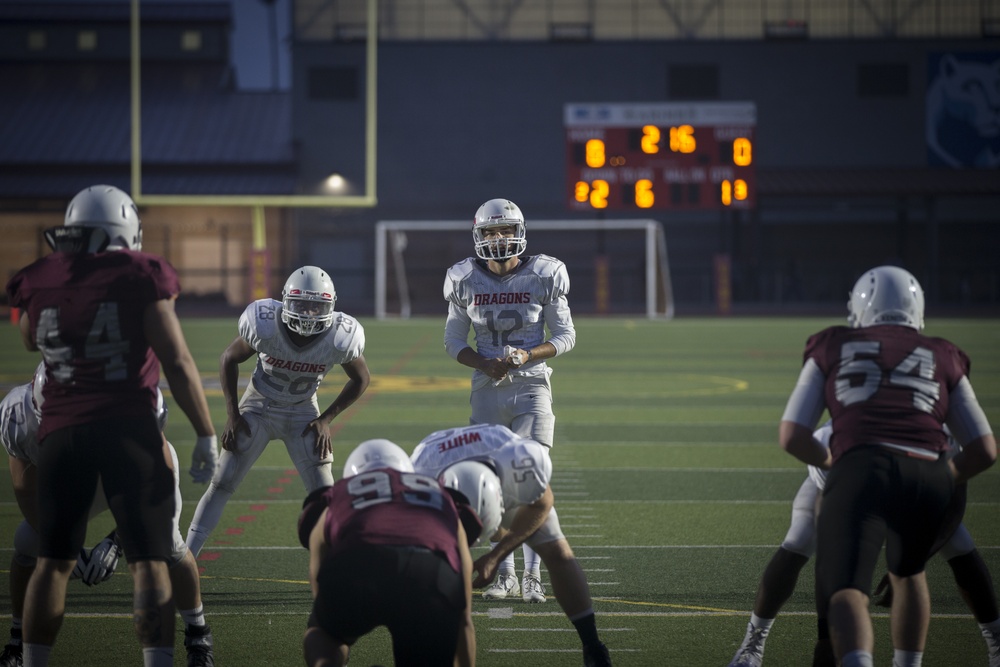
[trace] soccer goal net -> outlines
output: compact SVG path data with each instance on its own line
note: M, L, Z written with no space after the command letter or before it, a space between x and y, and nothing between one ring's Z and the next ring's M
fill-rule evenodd
M674 305L663 225L655 220L531 220L527 227L527 254L545 254L556 257L566 264L570 278L569 301L574 314L619 315L637 314L651 318L673 318ZM443 221L379 221L375 229L375 314L378 319L424 315L440 315L448 310L442 292L447 268L465 257L474 256L471 222Z

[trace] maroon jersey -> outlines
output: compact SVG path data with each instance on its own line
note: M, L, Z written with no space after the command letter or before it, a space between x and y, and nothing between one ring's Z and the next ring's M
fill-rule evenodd
M361 545L410 546L423 547L438 553L447 560L455 572L461 571L457 531L458 515L454 502L434 478L384 468L366 472L338 481L324 493L328 511L324 528L330 555Z
M949 410L949 394L969 371L970 360L959 348L944 339L928 337L909 327L894 325L879 325L862 328L832 327L813 335L806 344L805 359L813 359L825 377L825 403L832 419L833 430L830 445L834 460L850 448L864 444L892 444L943 452L948 449L948 438L941 428Z
M31 334L46 361L46 377L39 441L55 429L107 419L151 414L156 404L156 389L159 378L159 363L144 334L143 323L145 309L150 303L176 295L180 289L176 272L165 260L149 254L125 250L93 254L57 252L40 259L14 275L6 287L11 305L27 312L32 328Z

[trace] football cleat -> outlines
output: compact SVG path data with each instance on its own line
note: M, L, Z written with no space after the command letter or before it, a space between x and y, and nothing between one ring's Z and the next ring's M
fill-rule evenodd
M515 574L510 574L500 573L495 580L482 594L483 599L490 600L501 600L510 597L517 597L521 592L518 580Z
M729 667L761 667L763 659L764 646L767 636L767 630L756 628L748 623L746 636L729 665Z
M0 654L0 667L23 667L22 648L21 644L8 643Z
M546 601L545 589L538 576L528 573L524 573L522 580L522 596L524 601L530 603L541 603Z
M187 667L214 667L213 644L213 638L209 626L192 626L188 625L185 630L184 644L187 652Z
M605 644L601 642L591 647L584 647L584 667L611 667L611 662L609 652Z
M987 629L981 629L982 634L986 642L988 649L988 663L989 667L1000 667L1000 632Z

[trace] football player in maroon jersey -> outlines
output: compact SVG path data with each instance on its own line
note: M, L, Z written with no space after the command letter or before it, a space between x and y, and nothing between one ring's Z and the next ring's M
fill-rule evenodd
M402 449L388 440L371 440L361 443L346 460L343 478L332 486L313 492L306 500L299 522L299 539L310 551L310 580L314 602L304 640L306 664L338 667L347 663L350 645L380 625L391 632L395 665L418 667L470 667L475 664L475 638L471 615L472 565L468 537L459 511L450 493L434 478L415 474L410 459ZM499 483L491 472L490 493L481 494L488 503L492 496L493 510L481 514L492 516L486 532L476 516L472 522L472 539L497 529L502 511ZM485 507L474 499L462 498L476 507Z
M161 258L141 252L141 226L135 204L127 194L109 185L84 188L68 204L64 226L46 230L46 239L55 252L18 271L6 286L11 305L22 310L21 331L26 348L42 351L46 372L39 437L41 454L37 465L39 557L27 590L24 614L24 662L45 667L64 615L67 582L85 538L88 512L100 478L134 582L134 627L143 649L144 667L173 664L174 604L167 566L172 547L172 520L175 508L174 479L154 410L161 365L175 400L196 430L195 467L213 471L218 457L215 434L198 370L187 346L173 305L180 288L175 270Z
M923 569L943 525L957 518L948 513L956 487L996 462L996 441L969 382L970 359L950 341L923 335L924 303L922 288L910 273L898 267L882 266L867 271L856 283L848 302L850 327L830 327L808 338L803 366L780 423L779 442L785 450L803 462L829 471L818 521L817 585L818 607L826 609L835 652L843 667L872 666L874 638L868 609L873 573L883 545L894 594L891 626L896 666L920 665L930 616L930 600ZM812 433L823 411L828 409L833 427L829 448L816 440ZM945 423L963 449L954 458L944 457L948 447Z

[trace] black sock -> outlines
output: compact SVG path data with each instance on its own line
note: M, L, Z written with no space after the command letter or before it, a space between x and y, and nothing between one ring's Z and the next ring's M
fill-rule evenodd
M826 618L817 618L817 638L820 640L829 640L830 638L829 626Z
M572 622L575 627L584 646L588 647L596 645L600 643L597 632L595 614L591 613L586 616L577 619Z
M9 643L16 646L21 645L22 641L22 630L19 628L10 628L10 634L11 638Z

